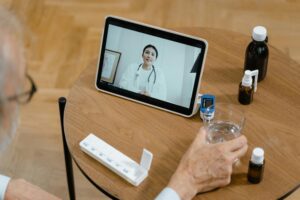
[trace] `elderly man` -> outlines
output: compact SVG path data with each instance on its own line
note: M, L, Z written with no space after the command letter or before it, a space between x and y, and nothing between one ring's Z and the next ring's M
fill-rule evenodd
M3 8L0 7L0 85L0 148L1 152L5 149L12 139L17 127L18 109L19 104L25 103L29 102L36 89L32 79L25 73L25 65L23 51L22 31L21 26L17 19L9 12ZM45 199L53 200L58 198L27 182L21 179L11 179L3 175L0 175L0 200L5 199L5 200L20 199L24 200Z
M242 136L233 140L219 144L206 144L205 140L206 132L202 127L199 132L194 141L181 160L167 187L157 196L156 200L168 200L191 199L198 193L205 192L229 184L234 161L244 155L247 150L247 142L246 137ZM18 104L29 102L36 89L32 79L26 73L23 54L22 33L19 23L15 17L7 11L0 7L0 100L0 149L3 150L8 145L14 134L17 126L18 108ZM24 180L18 179L11 179L0 174L0 200L20 199L31 200L37 199L40 200L50 200L58 198L29 183Z

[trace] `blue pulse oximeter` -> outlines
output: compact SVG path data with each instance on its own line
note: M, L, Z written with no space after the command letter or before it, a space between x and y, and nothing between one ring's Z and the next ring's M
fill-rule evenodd
M213 119L215 111L215 96L210 94L204 94L201 96L200 109L200 117L201 117L203 121L205 117L205 120L209 120Z

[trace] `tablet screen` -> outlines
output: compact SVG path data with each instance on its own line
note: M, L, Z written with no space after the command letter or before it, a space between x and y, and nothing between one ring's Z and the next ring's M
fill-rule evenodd
M187 115L191 114L195 98L195 93L197 89L202 67L204 52L206 47L205 42L157 29L114 18L108 17L106 23L101 52L101 56L99 60L99 66L97 82L97 87L104 90L158 107Z

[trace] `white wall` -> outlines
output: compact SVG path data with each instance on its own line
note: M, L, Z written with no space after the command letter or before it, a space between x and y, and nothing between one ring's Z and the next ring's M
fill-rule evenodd
M144 47L149 44L154 45L158 51L158 58L154 64L158 69L158 67L164 72L167 88L167 101L179 105L187 107L189 106L190 99L192 91L192 87L194 83L195 75L190 73L192 66L196 59L195 52L200 52L200 49L192 47L168 40L126 29L124 29L111 25L109 27L106 49L121 52L121 58L117 70L114 85L118 86L120 80L122 75L130 64L137 63L137 69L139 64L142 63L142 52Z

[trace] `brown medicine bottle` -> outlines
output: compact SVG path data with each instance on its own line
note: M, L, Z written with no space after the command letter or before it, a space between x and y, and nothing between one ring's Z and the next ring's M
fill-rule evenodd
M247 70L254 70L258 69L259 71L258 82L259 82L265 78L267 71L269 52L267 44L267 31L265 27L261 26L257 26L253 28L252 37L252 41L248 46L246 50L245 56L244 71Z
M258 74L258 70L250 71L251 70L246 70L244 74L243 78L239 86L239 90L238 99L241 104L246 105L250 104L253 100L253 93L256 92L257 86ZM253 81L252 76L255 76L255 81L253 86Z
M261 148L258 147L254 149L252 153L251 159L249 162L249 167L247 177L249 182L255 184L261 182L263 178L264 168L265 164L264 155L264 150Z

